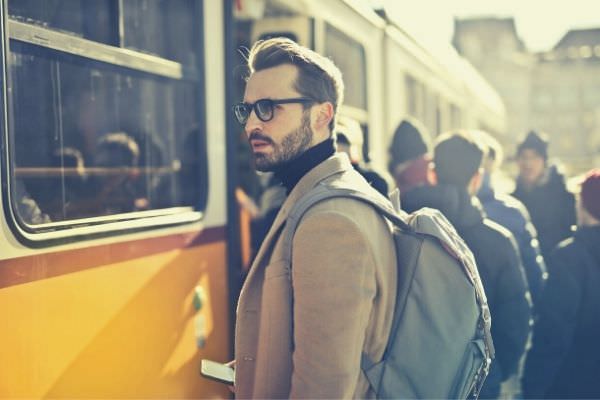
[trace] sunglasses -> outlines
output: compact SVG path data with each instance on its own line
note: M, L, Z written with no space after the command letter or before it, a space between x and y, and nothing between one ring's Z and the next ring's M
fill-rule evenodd
M238 103L233 106L233 110L237 120L240 124L245 125L253 109L259 119L264 122L270 121L274 116L274 109L276 105L283 104L299 103L306 104L313 103L316 101L306 98L290 98L286 99L260 99L253 103Z

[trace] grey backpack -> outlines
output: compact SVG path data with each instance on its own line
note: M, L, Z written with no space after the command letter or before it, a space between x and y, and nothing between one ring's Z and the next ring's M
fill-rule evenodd
M477 398L494 356L494 348L490 332L491 320L485 294L472 253L447 220L439 211L425 208L409 215L382 197L344 187L326 186L322 183L300 199L291 212L286 222L288 235L283 239L284 253L291 256L293 235L298 223L306 211L316 203L334 197L350 197L372 205L393 224L393 234L396 246L398 273L398 289L391 331L383 359L377 362L363 354L361 367L378 398Z

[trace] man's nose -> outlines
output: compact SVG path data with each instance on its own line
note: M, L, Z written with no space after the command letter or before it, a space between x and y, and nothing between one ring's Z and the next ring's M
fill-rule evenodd
M262 131L263 122L257 117L255 111L252 109L249 115L245 125L245 131L248 137L252 132L257 131Z

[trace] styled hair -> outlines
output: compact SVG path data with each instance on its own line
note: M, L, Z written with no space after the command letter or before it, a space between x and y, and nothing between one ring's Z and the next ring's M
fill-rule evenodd
M437 176L438 182L462 187L466 187L471 179L481 166L484 153L483 147L470 132L461 130L461 131L445 133L437 139L434 149L434 157L435 171Z
M318 103L331 102L334 109L334 115L329 125L330 132L334 132L336 115L338 108L343 102L344 85L341 72L331 60L307 48L302 46L287 38L279 37L256 42L251 49L248 56L248 65L251 73L287 64L297 66L298 74L294 87L302 96L313 100Z

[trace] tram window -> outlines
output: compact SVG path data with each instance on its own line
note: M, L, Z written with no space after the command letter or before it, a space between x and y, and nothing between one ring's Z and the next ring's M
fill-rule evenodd
M196 66L196 59L195 36L197 35L195 19L195 13L190 12L197 0L128 0L123 2L124 28L124 47L153 54L191 66Z
M202 103L199 74L166 71L160 58L143 64L137 61L135 54L116 63L108 62L101 52L96 60L92 50L99 49L91 43L87 58L60 48L60 43L31 43L22 32L31 22L16 20L17 34L8 29L10 38L7 56L8 136L12 175L13 208L19 220L35 231L36 225L58 223L57 227L68 227L70 221L93 218L98 222L104 221L98 218L126 213L183 207L197 207L203 198L206 186L202 147L203 138ZM198 37L173 27L173 37L185 35L197 58L202 50ZM190 6L188 13L193 16L197 2L173 1ZM109 55L118 59L120 49L116 47ZM80 4L75 1L63 1L64 4ZM38 32L40 27L32 24L32 30ZM88 43L80 40L77 44L84 47Z
M325 54L332 59L341 71L343 75L345 87L345 94L344 103L363 110L367 110L366 69L366 61L365 52L363 46L359 43L327 23L326 27L325 46Z
M462 126L461 117L461 112L458 106L454 104L450 104L450 128L453 129L459 128Z
M406 74L405 79L406 95L407 111L409 115L422 121L425 119L425 91L424 87L420 82L410 75Z
M118 21L116 17L116 2L109 0L9 0L8 4L8 11L11 18L17 20L72 33L83 38L107 44L118 45Z

